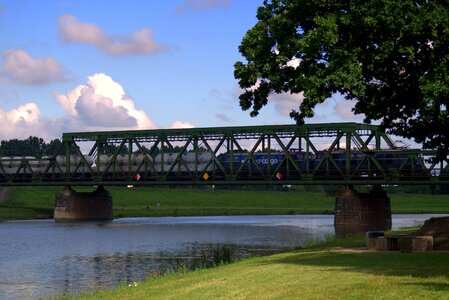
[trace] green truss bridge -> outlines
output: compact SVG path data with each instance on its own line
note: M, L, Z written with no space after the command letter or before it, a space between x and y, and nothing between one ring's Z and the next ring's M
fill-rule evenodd
M151 130L64 133L60 149L52 157L0 157L0 186L29 185L104 185L204 185L235 184L341 184L345 185L414 184L449 184L449 165L445 162L431 163L436 152L397 146L378 126L353 123L329 123L331 124L286 125Z

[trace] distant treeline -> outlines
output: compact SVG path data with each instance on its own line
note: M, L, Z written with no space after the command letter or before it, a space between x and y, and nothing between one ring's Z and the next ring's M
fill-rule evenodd
M0 143L0 156L33 156L37 158L41 158L44 156L50 156L55 154L61 144L61 140L57 139L51 140L48 144L41 138L30 136L29 138L22 140L15 139L7 140L2 140ZM119 146L110 143L107 147L103 147L102 153L110 155L117 153L120 154L127 154L129 151L125 144L119 151ZM183 147L177 146L172 147L164 146L163 148L165 153L175 153L183 151ZM153 157L161 152L161 148L155 148L152 152ZM142 146L143 153L150 153L150 149ZM206 152L207 148L199 147L198 152ZM133 153L138 154L142 151L134 149ZM193 151L191 150L186 152Z
M13 139L9 140L2 140L0 143L0 156L33 156L38 158L42 158L44 156L48 156L53 155L61 144L61 142L59 139L51 140L48 144L41 138L31 136L24 140Z

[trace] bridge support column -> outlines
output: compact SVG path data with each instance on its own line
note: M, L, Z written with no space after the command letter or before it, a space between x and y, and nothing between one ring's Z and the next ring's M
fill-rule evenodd
M54 221L72 221L95 220L109 220L113 218L112 209L112 199L110 195L103 186L99 186L94 192L76 192L69 186L67 186L62 188L56 196L55 200L54 217Z
M346 186L336 198L334 222L335 231L337 237L343 237L350 234L369 231L387 230L391 229L392 224L391 213L390 200L386 193L380 185L376 185L370 193L359 193L354 190L352 186Z

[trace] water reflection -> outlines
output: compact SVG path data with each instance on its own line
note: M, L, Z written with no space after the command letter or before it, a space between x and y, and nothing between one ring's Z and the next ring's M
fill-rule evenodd
M212 247L231 247L235 258L269 254L303 246L309 239L319 239L329 234L333 234L333 215L318 216L264 216L173 218L145 218L121 219L103 223L92 222L82 223L56 223L52 221L10 221L0 223L0 293L0 299L32 299L66 293L75 294L99 288L111 288L122 282L137 281L146 278L152 270L164 270L176 268L179 262L191 263ZM409 226L426 219L431 216L393 216L393 227Z
M82 256L78 255L61 257L61 262L54 271L53 282L58 284L63 283L59 291L63 293L73 293L80 289L112 288L120 283L138 281L143 280L151 274L178 270L180 267L195 268L204 263L202 260L206 254L209 267L214 259L213 255L213 251L224 248L231 250L231 260L233 261L246 257L272 254L281 252L287 249L275 246L224 244L196 244L192 243L189 247L184 248L177 252L131 252L123 253L101 254L93 256Z

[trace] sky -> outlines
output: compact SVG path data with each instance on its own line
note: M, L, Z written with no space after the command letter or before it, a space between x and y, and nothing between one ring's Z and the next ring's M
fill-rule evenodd
M0 140L37 136L48 140L61 137L63 132L234 126L281 124L294 124L288 113L300 105L301 95L281 94L270 96L268 105L254 118L240 108L238 97L241 91L233 74L235 61L244 61L237 48L246 32L257 23L256 12L263 0L169 0L165 1L109 0L84 1L54 0L39 1L27 0L0 0ZM351 111L352 103L335 96L318 107L314 118L307 120L307 123L350 122L362 122L363 116L354 116Z

